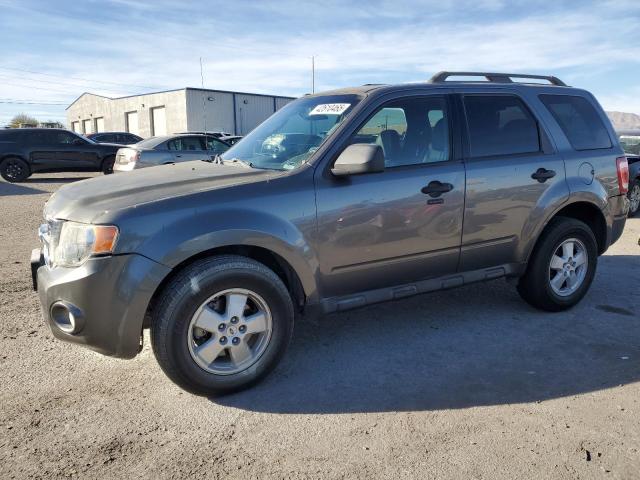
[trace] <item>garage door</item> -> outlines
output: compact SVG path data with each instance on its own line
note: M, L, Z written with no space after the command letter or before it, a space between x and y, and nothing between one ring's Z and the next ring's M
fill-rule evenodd
M152 135L157 136L166 135L167 130L166 127L166 122L165 107L156 107L151 109L152 115Z
M80 130L80 126L78 121L75 121L71 123L72 129L72 131L79 133L81 133Z
M136 110L131 112L126 112L125 116L127 132L132 133L138 135L139 133L138 114Z
M83 120L83 133L87 134L92 133L92 121L89 119L85 120Z
M100 117L95 119L96 125L96 132L103 132L105 131L104 122L104 118L102 117Z

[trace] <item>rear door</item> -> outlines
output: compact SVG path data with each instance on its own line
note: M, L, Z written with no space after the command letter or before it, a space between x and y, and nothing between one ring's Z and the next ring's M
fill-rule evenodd
M204 136L197 136L180 136L168 141L167 144L168 149L172 152L175 162L181 162L195 160L206 160L210 159L210 155L205 148Z
M46 130L42 129L26 133L23 141L25 145L30 151L30 160L35 170L60 168L60 165L57 156L57 139L55 130Z
M545 127L522 97L515 91L494 89L490 91L466 91L458 97L466 125L465 150L466 178L466 197L460 261L460 270L465 271L477 270L501 265L523 262L524 245L528 244L539 225L544 219L550 205L559 205L568 198L569 193L565 178L564 162L551 143Z
M371 143L381 145L385 154L385 172L334 178L329 168L316 170L316 188L318 228L317 248L323 280L323 295L336 296L399 285L456 272L458 264L464 202L464 166L454 147L452 110L446 91L436 94L422 93L412 96L404 92L378 104L342 145L340 151L353 143Z

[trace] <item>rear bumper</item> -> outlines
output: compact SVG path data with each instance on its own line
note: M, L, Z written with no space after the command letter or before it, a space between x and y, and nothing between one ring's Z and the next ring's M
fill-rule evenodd
M78 268L64 268L58 267L51 269L45 266L33 266L38 255L35 251L32 255L32 269L36 268L36 285L44 317L56 338L61 340L84 345L102 354L122 358L132 358L138 353L143 322L148 306L153 294L164 277L170 272L169 268L142 256L133 254L91 259ZM78 322L75 328L66 328L54 319L60 310L60 305L69 306Z
M611 224L608 233L607 245L608 247L615 243L622 235L627 218L629 209L629 201L626 195L621 195L609 198L610 210L613 214L611 218Z

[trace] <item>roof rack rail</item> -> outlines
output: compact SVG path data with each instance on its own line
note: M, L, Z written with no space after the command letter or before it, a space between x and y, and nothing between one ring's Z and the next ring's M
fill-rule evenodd
M514 83L512 78L525 79L530 79L547 80L551 85L560 86L568 86L561 80L554 76L523 74L504 73L482 72L457 72L441 71L433 76L429 81L429 83L445 83L449 77L454 76L479 77L484 77L488 82L501 83ZM525 82L514 82L516 83L523 83Z

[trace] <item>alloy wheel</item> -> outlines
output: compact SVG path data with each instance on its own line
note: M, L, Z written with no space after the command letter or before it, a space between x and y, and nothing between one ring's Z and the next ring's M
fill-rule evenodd
M189 323L187 340L190 354L194 361L205 371L218 375L231 375L247 369L257 361L267 348L272 334L272 317L266 302L255 292L244 289L235 288L222 291L210 297L197 310Z
M554 293L559 296L564 297L571 295L577 291L583 283L588 269L588 257L586 248L583 242L576 238L570 238L563 241L555 250L551 258L549 266L549 279L550 285Z

